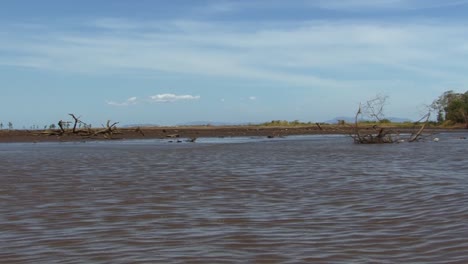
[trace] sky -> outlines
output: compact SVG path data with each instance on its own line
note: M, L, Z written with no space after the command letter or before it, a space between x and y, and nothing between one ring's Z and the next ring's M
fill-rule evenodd
M15 128L41 127L69 119L68 112L80 116L84 122L99 126L110 119L123 125L136 124L174 125L195 122L255 123L276 120L298 120L306 122L322 122L341 116L353 116L360 103L381 95L389 96L384 110L387 116L418 120L426 110L426 106L448 89L460 92L468 91L468 0L215 0L79 0L1 0L0 6L0 123L12 122Z

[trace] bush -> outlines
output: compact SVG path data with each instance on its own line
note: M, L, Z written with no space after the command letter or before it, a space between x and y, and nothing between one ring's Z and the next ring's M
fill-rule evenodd
M378 122L382 124L387 124L391 123L391 120L387 119L382 119Z
M456 123L456 122L451 120L447 120L442 123L442 127L450 127L455 125Z

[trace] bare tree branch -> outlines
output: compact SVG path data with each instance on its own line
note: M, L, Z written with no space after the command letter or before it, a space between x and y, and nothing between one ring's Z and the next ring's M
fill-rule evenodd
M78 123L82 121L79 120L80 117L77 117L73 114L69 113L70 116L74 119L74 123L72 131L74 133L76 133L76 128Z
M413 142L418 140L422 133L428 123L430 116L430 112L429 112L422 118L421 118L418 122L425 118L426 118L425 122L424 123L418 131L417 133L411 135L409 142Z
M376 97L370 100L368 100L363 108L363 113L370 117L372 119L379 121L379 122L385 118L384 111L384 107L385 107L388 96L378 95Z

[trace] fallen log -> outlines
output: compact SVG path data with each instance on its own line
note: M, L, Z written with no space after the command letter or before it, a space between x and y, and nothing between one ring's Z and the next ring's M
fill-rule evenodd
M116 130L116 125L120 122L115 122L111 124L110 125L110 120L108 120L104 129L94 132L93 136L101 135L102 134L105 138L110 139L112 139L113 133L114 135L114 130Z

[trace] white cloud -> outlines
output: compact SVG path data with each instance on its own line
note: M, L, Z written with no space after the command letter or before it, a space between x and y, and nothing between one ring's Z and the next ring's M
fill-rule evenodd
M129 98L123 102L107 101L108 106L109 105L116 106L125 106L134 105L138 103L138 101L137 97L131 97Z
M151 102L161 103L181 101L187 101L196 100L200 99L200 96L186 95L179 95L167 93L165 94L160 94L154 95L149 97Z
M325 9L340 10L360 10L369 8L370 9L374 9L379 8L377 9L390 8L395 8L400 6L404 4L409 1L399 0L344 0L346 1L340 0L318 0L310 3L310 5Z
M336 10L345 11L360 11L358 12L373 10L384 10L388 11L395 10L403 10L426 9L438 8L443 7L463 5L468 3L468 0L447 0L443 1L437 0L317 0L308 2L308 5L312 7L316 7L324 9Z
M250 96L248 99L253 101L257 99L255 96Z
M124 73L144 70L152 73L171 74L184 74L241 80L253 80L315 88L326 89L359 88L364 83L375 82L377 86L386 85L397 75L399 81L413 82L414 76L427 80L442 78L456 80L460 83L466 81L466 66L468 38L466 26L434 21L381 23L356 21L304 21L279 26L275 23L269 24L215 23L192 21L163 21L155 22L115 20L109 19L94 20L94 25L106 34L78 31L44 32L40 30L13 31L8 34L0 34L0 54L12 54L8 56L0 56L0 65L22 66L50 70L104 74ZM161 98L157 95L148 99L155 102L176 101L183 98L168 96ZM109 102L115 105L129 105L133 102ZM355 5L374 2L373 1L354 1ZM392 2L388 0L380 3Z
M118 106L127 106L134 105L140 103L171 103L179 101L186 101L197 100L201 98L200 96L186 95L179 95L167 93L165 94L159 94L147 97L149 98L144 100L143 99L141 100L136 97L131 97L126 100L122 102L110 101L106 101L107 105Z

